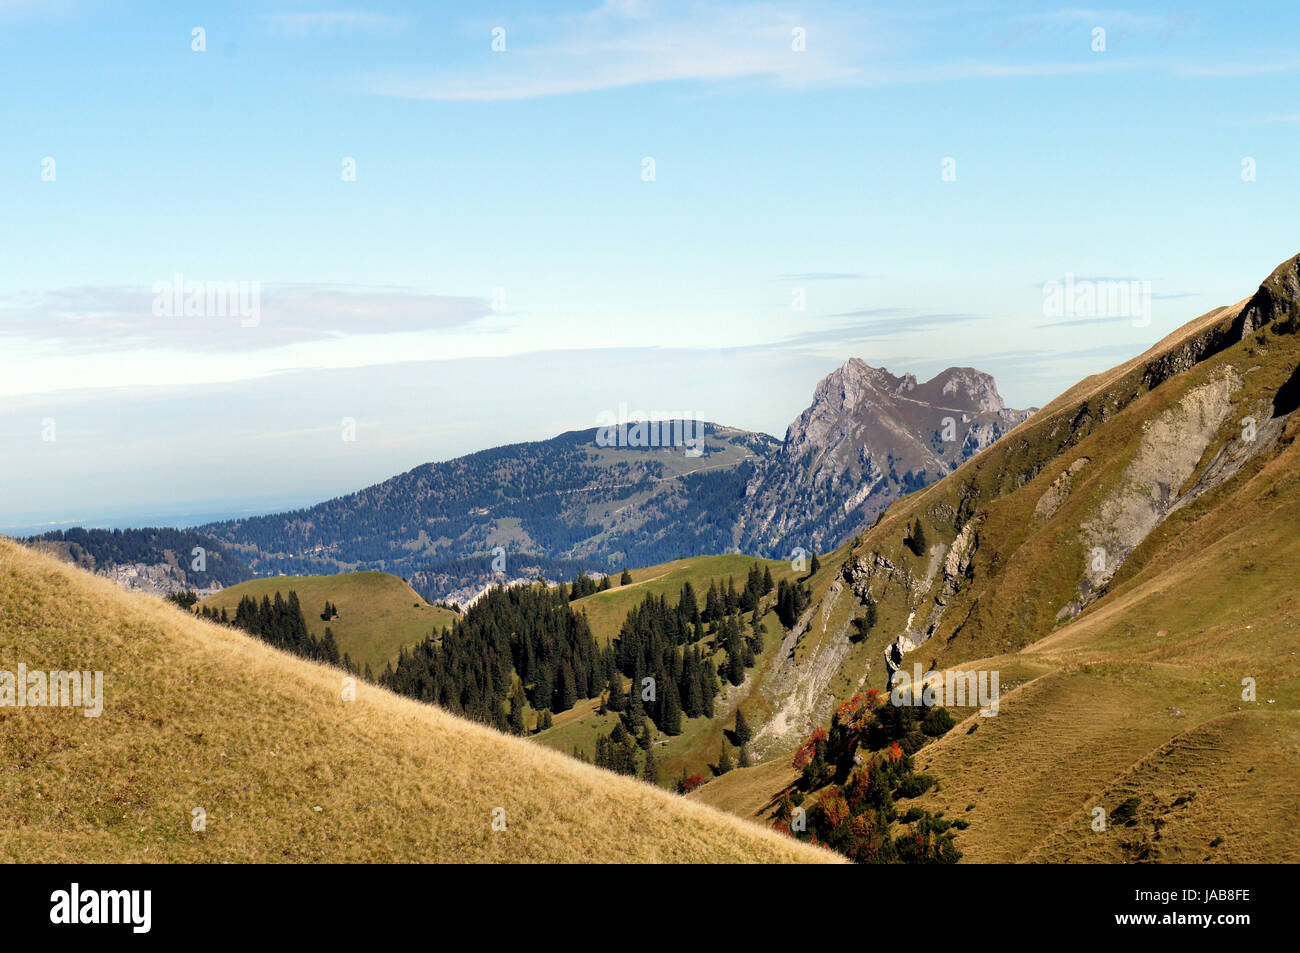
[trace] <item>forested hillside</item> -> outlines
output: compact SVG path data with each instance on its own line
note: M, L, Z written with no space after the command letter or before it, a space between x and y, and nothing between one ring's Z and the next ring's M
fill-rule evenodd
M258 573L326 573L359 568L378 569L413 579L416 586L433 599L517 574L521 566L566 577L582 569L607 571L625 565L646 565L682 556L726 551L732 547L732 528L755 462L773 452L778 443L771 437L704 423L701 453L683 447L601 446L596 429L566 433L550 440L494 448L446 462L427 464L377 485L300 511L220 523L201 528L239 551ZM504 553L504 570L493 566L493 549Z
M26 544L64 559L82 568L102 573L114 567L138 565L157 568L156 589L140 585L147 591L165 592L186 589L209 589L231 585L250 578L253 574L249 566L220 542L202 532L169 528L118 529L73 529L54 531L24 539Z

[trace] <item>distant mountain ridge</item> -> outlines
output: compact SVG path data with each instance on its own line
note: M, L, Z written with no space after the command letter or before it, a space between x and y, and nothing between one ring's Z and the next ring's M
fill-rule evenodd
M911 373L898 376L854 358L818 383L811 404L788 428L785 439L711 423L683 427L623 425L572 431L547 440L496 447L444 462L428 463L364 489L300 510L211 523L190 532L229 559L229 579L182 573L174 546L134 556L134 573L150 575L152 588L211 588L259 575L313 575L376 569L401 576L426 598L464 600L487 584L522 578L572 578L581 572L606 573L694 556L734 552L788 559L794 548L825 552L857 534L894 500L939 479L1022 421L1031 412L1006 409L992 376L971 368L950 368L921 384ZM103 571L112 560L111 547L85 563Z
M582 571L611 572L628 565L647 565L682 556L724 552L732 545L733 528L756 463L775 452L780 444L770 436L704 422L700 445L659 446L638 446L635 439L611 442L605 428L568 432L551 439L494 448L444 462L426 464L366 489L299 511L217 523L201 528L244 558L259 573L319 574L358 569L379 569L407 577L422 594L437 598L529 570L553 578Z

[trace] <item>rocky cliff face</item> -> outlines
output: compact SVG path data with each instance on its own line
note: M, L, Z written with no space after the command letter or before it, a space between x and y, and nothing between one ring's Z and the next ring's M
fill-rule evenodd
M869 525L876 515L897 498L942 478L971 456L985 448L1033 412L1007 409L991 376L971 368L952 367L922 384L910 373L899 377L854 358L819 382L812 403L788 429L782 448L759 468L749 483L735 542L740 550L783 556L795 547L820 551L831 549Z
M1002 441L924 493L902 500L844 552L824 558L809 607L783 643L764 688L772 715L758 730L754 750L766 758L784 753L827 722L836 703L870 688L885 689L893 671L956 669L975 659L994 669L1022 664L1018 652L1046 670L1038 644L1055 633L1088 633L1061 640L1084 681L1116 670L1087 667L1107 653L1134 653L1143 668L1125 705L1155 704L1156 718L1170 719L1161 697L1187 698L1186 685L1218 687L1232 712L1243 712L1233 685L1218 674L1229 665L1293 665L1297 619L1285 561L1298 544L1300 432L1300 256L1279 265L1251 299L1203 314L1144 353L1071 388ZM791 428L780 457L807 455L814 475L858 434L882 432L881 421L858 422L852 408L869 406L940 416L964 409L975 449L980 445L980 414L1007 414L986 375L956 369L922 385L852 361L820 384L814 404ZM1077 721L1076 696L1063 692L1016 729L1053 710L1038 739ZM1079 743L1097 757L1127 735L1129 721L1119 721L1115 732ZM1171 663L1170 632L1189 639L1184 650L1193 675ZM961 451L927 444L917 457L949 465ZM774 479L774 460L750 483L761 491ZM913 548L911 526L921 522L925 548ZM1251 663L1235 661L1245 645L1260 655ZM1166 697L1150 685L1167 677Z
M1190 527L1221 523L1220 534L1240 527L1243 518L1226 499L1292 444L1300 367L1300 255L1281 263L1247 301L1204 314L1114 375L1097 375L1092 390L1073 390L1041 412L1011 441L981 457L921 502L907 501L867 534L843 567L843 578L865 607L869 602L887 622L877 627L887 673L920 656L926 666L1022 646L1047 634L1120 589L1153 563L1173 572L1185 555L1179 548ZM909 525L918 518L926 531L928 551L913 556L904 545ZM1194 507L1196 516L1184 515L1178 531L1164 525L1181 510ZM932 568L943 557L942 575Z

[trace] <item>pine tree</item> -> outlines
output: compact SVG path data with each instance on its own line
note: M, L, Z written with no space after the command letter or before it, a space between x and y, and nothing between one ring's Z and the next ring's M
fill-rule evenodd
M553 669L543 661L538 667L533 689L533 704L535 708L552 708L555 696L555 677Z
M556 703L552 708L556 711L566 711L571 709L577 701L577 693L574 673L571 664L566 660L561 665L558 673L555 691Z
M724 642L727 655L727 677L731 684L738 686L744 682L744 672L747 662L746 654L748 647L743 639L739 625L734 617L728 616L723 624ZM753 664L751 652L747 664Z
M814 575L819 571L821 564L815 552L811 556L809 576L810 577Z
M678 607L678 615L686 621L693 624L699 619L700 613L694 588L689 580L684 583L680 593Z
M622 687L622 673L615 672L610 679L608 687L608 698L606 705L610 711L620 712L626 708L626 700Z
M509 721L510 729L514 734L522 735L526 733L525 712L526 700L523 687L521 682L516 682L510 698L511 706Z
M909 533L909 537L906 541L909 549L917 556L922 556L925 552L927 547L927 543L923 527L918 517L914 522Z
M715 581L711 581L705 600L705 607L702 618L706 622L715 622L723 616L722 598Z
M683 712L688 717L698 717L704 713L704 689L702 683L703 674L697 651L691 650L689 657L689 664L685 673L686 691L683 696Z
M717 770L718 775L722 775L727 773L732 770L733 766L728 746L724 740L721 745L721 752Z
M748 747L746 746L742 746L740 752L738 766L742 768L747 768L751 766L751 760Z
M712 719L715 713L715 699L720 687L712 660L705 660L701 680L701 686L704 699L703 710L704 717Z
M330 627L326 626L324 634L324 638L322 644L322 653L324 656L324 660L332 664L336 664L340 661L340 656L337 643Z
M620 580L620 586L626 586L632 584L633 580L628 568L624 567Z
M750 621L751 631L750 639L752 648L755 653L761 652L764 646L764 637L766 633L766 629L759 616L757 608L753 614Z
M652 748L646 752L642 773L642 779L648 783L657 785L659 782L659 773Z
M680 734L682 729L681 719L682 713L680 700L676 686L670 679L663 694L663 704L662 723L658 726L665 734L674 735Z
M632 683L627 696L626 714L624 718L629 726L635 730L639 730L645 719L645 710L642 698L644 675L639 658L633 670Z
M737 708L734 733L737 745L742 747L748 744L752 737L752 731L746 720L742 711Z

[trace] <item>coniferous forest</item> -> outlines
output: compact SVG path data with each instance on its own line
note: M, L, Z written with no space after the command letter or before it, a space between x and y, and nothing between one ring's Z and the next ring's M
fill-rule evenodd
M277 590L272 598L264 595L260 603L251 596L244 596L238 604L234 618L230 619L225 609L218 611L208 607L200 608L198 615L208 620L225 624L232 624L274 646L312 660L341 666L368 679L372 677L368 667L364 672L359 671L346 652L341 655L332 631L327 627L322 638L317 638L310 633L296 592L290 590L287 599ZM192 607L193 593L186 593L170 600L185 607L188 601Z
M567 587L520 586L494 589L443 632L400 654L396 667L390 665L378 681L398 693L430 702L504 730L523 728L521 714L512 719L507 711L507 699L524 699L536 711L560 712L570 709L580 699L597 697L605 687L610 673L610 652L599 649L584 616L571 609ZM523 685L522 693L514 691L517 679Z
M608 736L598 738L594 761L599 766L655 782L659 780L653 753L653 730L671 736L682 733L684 718L715 717L715 699L724 685L741 685L763 649L765 630L759 601L774 588L771 573L755 563L740 589L733 580L711 582L702 605L690 581L683 585L674 604L665 596L650 594L630 612L613 644L613 671L604 708L621 716ZM623 677L630 679L629 690L623 690ZM645 752L644 758L638 757L637 748Z

